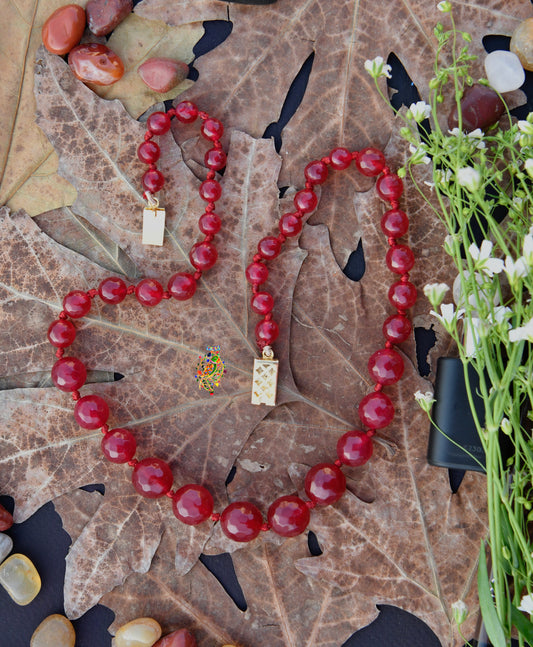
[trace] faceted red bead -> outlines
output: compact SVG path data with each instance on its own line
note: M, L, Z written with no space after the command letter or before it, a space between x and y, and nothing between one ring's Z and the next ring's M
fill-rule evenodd
M211 213L203 213L199 220L199 228L204 234L209 235L213 235L219 232L221 227L221 219L216 213L212 212Z
M161 135L166 133L170 128L170 119L169 115L163 112L158 111L153 113L148 117L147 122L147 127L153 134L157 135Z
M214 245L208 242L201 242L193 245L189 254L189 258L192 265L198 270L203 271L210 269L216 262L218 257L218 253Z
M132 482L135 489L139 494L147 498L159 498L169 492L172 487L173 481L173 476L169 465L162 460L156 457L150 457L140 461L133 467Z
M268 236L261 239L258 244L257 248L260 255L267 260L271 260L275 258L279 255L281 248L281 243L278 238L272 236Z
M390 209L383 214L381 221L381 228L383 232L387 237L398 238L406 234L408 230L409 222L408 218L404 211L397 209Z
M378 383L384 385L388 385L393 384L400 380L404 370L404 364L401 356L393 349L383 348L372 354L368 362L368 370L373 380Z
M417 291L415 286L410 282L396 281L389 289L388 294L389 302L396 308L400 310L404 310L412 307L415 303L417 299Z
M279 334L279 328L275 321L264 319L257 324L255 328L255 334L257 343L260 348L271 345L277 338Z
M351 466L360 466L367 462L371 457L373 452L373 444L371 438L365 432L358 430L353 430L345 433L338 441L337 446L337 454L339 459L343 464Z
M76 402L74 409L74 416L79 425L86 429L97 429L106 423L109 416L109 408L106 402L100 397L96 395L89 395L81 398Z
M181 101L175 108L175 113L176 117L180 122L185 123L191 123L195 121L198 115L198 110L197 106L193 103L189 101Z
M264 292L258 292L254 294L251 300L251 309L256 313L264 316L271 312L274 306L274 299L270 293L262 291Z
M107 460L114 463L121 464L126 463L134 458L136 450L136 441L134 436L128 429L116 428L107 432L103 437L101 441L101 448Z
M7 530L12 527L13 523L13 516L5 507L0 504L0 532Z
M391 201L395 201L399 199L403 192L403 181L395 174L390 174L386 175L382 175L376 182L376 189L380 197L384 200Z
M127 287L124 281L119 277L108 277L99 283L98 292L100 297L105 303L112 304L118 304L126 297L127 291Z
M267 280L269 272L267 267L263 263L259 262L253 262L246 268L245 272L246 280L253 285L258 285L263 283Z
M356 167L361 174L369 177L379 175L384 169L386 162L384 154L378 149L371 147L367 147L360 151L358 156L356 156L355 161Z
M207 489L202 486L194 484L188 484L178 489L173 498L173 512L177 519L188 525L197 525L208 519L212 515L214 504L213 497Z
M297 210L303 213L309 213L313 211L316 207L318 203L318 199L316 193L311 189L304 189L297 192L294 197L293 202Z
M142 179L142 184L145 191L149 191L151 193L156 193L160 191L164 185L165 179L163 175L159 170L155 169L150 169L143 174Z
M394 408L390 399L387 395L380 391L371 393L364 397L359 405L358 410L359 416L363 424L371 429L378 429L387 426L393 420L394 414Z
M160 148L158 144L152 140L148 140L140 144L137 151L138 156L139 160L146 164L155 164L158 160L160 156Z
M219 140L222 137L224 130L222 123L217 119L211 117L204 120L202 124L200 129L203 136L207 139L213 141Z
M286 537L291 537L296 536L304 532L309 523L310 517L310 512L309 508L303 500L296 496L292 495L280 497L273 502L269 508L267 518L272 530L281 536Z
M74 357L64 357L55 362L52 368L51 375L53 381L56 387L61 390L66 392L75 391L82 387L86 380L86 367L80 360Z
M389 341L395 344L401 343L407 340L411 334L412 328L411 322L407 317L400 315L392 315L386 319L383 325L383 334L387 341Z
M170 293L174 298L180 301L184 301L192 298L196 290L197 284L192 274L180 272L175 274L170 278L167 286Z
M63 300L63 309L66 313L66 314L72 318L80 318L86 315L91 310L91 298L87 293L80 290L76 290L68 293Z
M397 244L389 248L386 255L386 263L388 268L393 272L399 274L405 274L411 270L415 263L414 255L411 249L405 245Z
M313 161L307 165L304 170L304 174L307 181L311 182L313 184L321 184L325 182L328 176L328 169L325 163L321 161Z
M68 320L55 320L48 328L47 336L49 341L54 347L61 348L65 348L72 344L76 336L76 329L72 322Z
M226 536L235 541L242 542L250 541L256 538L260 532L263 524L262 515L255 505L249 502L244 501L232 503L223 510L220 520L221 527Z
M350 165L352 161L352 156L351 152L347 149L343 147L339 147L332 150L330 155L331 165L333 169L338 170L342 170L347 169Z
M222 192L222 188L219 182L211 179L212 180L206 180L201 183L199 190L200 197L204 200L208 202L214 202L218 200L221 196Z
M288 213L283 215L280 219L278 227L279 227L279 230L284 236L289 237L297 236L301 232L302 228L302 221L296 214L292 213Z
M218 148L212 148L206 152L204 158L204 162L206 166L210 169L217 171L222 169L226 166L227 160L226 153L222 149Z
M147 278L140 281L135 288L135 294L137 299L143 306L152 307L158 305L162 300L164 292L163 288L157 280L151 278Z
M339 500L343 494L346 488L346 480L344 475L336 464L320 463L310 469L305 478L305 490L309 498L314 502L320 505L329 505Z

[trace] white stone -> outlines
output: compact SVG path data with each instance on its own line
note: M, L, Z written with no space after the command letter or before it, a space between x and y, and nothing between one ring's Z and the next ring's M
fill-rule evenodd
M525 72L517 55L509 51L503 50L497 50L488 54L485 59L485 69L488 81L492 88L501 93L508 92L518 89L525 82Z
M54 614L44 619L33 633L31 640L30 647L74 647L76 638L74 629L72 623L65 617L59 614Z
M0 564L4 561L10 553L13 547L13 542L11 538L7 535L3 533L0 533Z

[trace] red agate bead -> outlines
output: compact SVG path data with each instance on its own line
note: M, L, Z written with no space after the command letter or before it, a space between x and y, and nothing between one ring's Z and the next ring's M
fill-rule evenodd
M307 181L313 184L321 184L327 180L328 174L328 169L325 163L321 161L313 161L306 166L304 170L304 174Z
M386 255L386 263L388 268L393 272L399 274L403 274L409 272L414 265L415 261L414 255L411 249L405 245L397 244L389 248Z
M160 191L164 185L165 181L163 174L159 170L155 169L151 169L146 171L142 177L142 184L145 191L149 191L151 193L156 193Z
M193 123L196 119L198 115L198 110L197 106L193 103L189 101L182 101L176 105L175 110L175 115L178 120L183 123Z
M227 157L225 152L220 148L212 148L206 152L204 158L204 162L207 168L217 171L223 169L226 165L227 161Z
M127 287L124 281L119 277L109 277L101 281L98 288L98 293L103 302L110 304L118 304L125 299L127 292Z
M310 512L309 508L303 500L296 496L292 495L280 497L273 502L269 508L267 517L268 523L272 530L279 535L285 537L293 537L303 533L309 524L310 516Z
M208 519L212 515L214 504L213 497L205 487L194 484L188 484L178 489L172 498L172 504L173 512L177 519L188 525L197 525Z
M74 357L64 357L55 362L52 368L51 375L53 381L56 387L61 390L66 392L75 391L81 388L85 383L87 374L85 365L78 359Z
M258 285L263 283L267 280L269 272L267 267L263 263L257 262L253 262L246 268L245 273L246 279L250 284L254 285Z
M189 256L190 262L197 270L202 271L210 269L216 262L218 257L218 253L214 245L206 241L194 244L190 251Z
M384 323L382 328L383 334L387 341L389 341L395 344L401 343L407 340L411 334L412 328L411 322L405 316L397 314L399 315L393 315L387 318Z
M394 408L390 399L387 395L380 391L371 393L364 397L359 404L358 411L360 419L363 424L371 429L377 429L385 427L392 422L394 415Z
M398 238L403 236L407 233L409 225L409 221L405 212L399 209L390 209L383 214L381 221L381 228L383 232L387 237Z
M207 139L213 141L217 141L222 137L224 130L222 123L217 119L210 117L203 121L200 129L203 136Z
M133 459L136 451L136 441L134 436L128 429L116 428L107 432L103 437L101 441L101 448L103 453L107 460L114 463L121 464L125 463Z
M311 468L308 472L305 478L305 491L310 499L317 504L322 505L329 505L339 500L343 494L346 488L346 480L344 475L336 464L320 463Z
M80 318L85 316L90 311L91 305L91 298L87 293L80 290L75 290L68 293L63 300L63 309L67 315L73 318Z
M256 313L264 316L271 312L274 306L274 299L270 293L266 292L258 292L254 294L251 300L251 309Z
M256 506L249 502L244 501L232 503L223 510L220 520L221 527L226 536L235 541L242 542L250 541L256 538L260 532L263 524L263 520L260 512Z
M417 297L417 291L415 286L411 282L405 281L397 281L389 287L388 297L391 304L396 308L400 310L404 310L412 307L416 303Z
M392 202L393 201L397 201L401 196L403 192L403 181L395 174L386 174L388 175L383 175L376 181L376 189L379 196L384 200Z
M159 145L155 142L151 140L147 140L140 144L137 151L138 156L139 160L146 164L155 164L158 160L160 156L160 149Z
M219 232L221 227L221 219L216 213L212 212L205 212L200 218L198 224L201 232L207 235L213 235Z
M344 464L350 466L360 466L364 464L371 458L373 451L373 445L371 437L365 432L358 430L352 430L344 434L337 442L337 454L340 461Z
M383 152L378 149L372 147L368 147L363 149L356 155L355 160L356 167L361 174L370 177L378 175L382 172L385 167L386 161Z
M281 243L278 238L272 236L268 236L261 239L258 244L257 248L259 253L261 257L267 260L271 260L275 258L279 255L281 248Z
M151 114L148 118L146 124L149 131L155 135L162 135L166 133L170 128L170 118L168 114L164 112L158 111Z
M196 290L197 284L192 274L180 272L175 274L170 278L167 286L170 293L176 300L183 301L192 298Z
M302 228L302 222L300 218L296 214L292 213L288 213L283 215L280 219L278 226L280 233L287 237L292 237L297 235L301 232Z
M135 288L135 294L137 299L142 306L153 307L159 304L163 297L164 291L162 285L156 280L151 278L147 278L140 281Z
M12 514L3 506L0 503L0 532L7 530L12 527L14 522Z
M147 498L160 498L170 491L173 483L173 477L172 472L168 464L162 460L156 457L149 457L138 462L133 466L132 482L135 489L139 494Z
M260 348L271 345L277 338L279 334L279 326L272 320L264 319L258 323L255 328L255 334L257 343Z
M331 165L333 169L338 170L343 170L347 169L350 165L352 160L352 156L351 152L347 149L343 147L337 147L331 151L330 156Z
M74 410L74 416L79 425L83 428L88 429L96 429L102 426L106 423L109 416L109 408L105 400L99 396L95 395L89 395L81 398L76 402Z
M60 320L55 321L49 326L47 334L48 340L54 347L61 348L66 348L72 344L76 336L76 329L73 323L68 320Z
M293 198L293 202L297 210L303 213L309 213L313 211L316 207L318 203L318 199L316 193L311 189L304 189L297 192Z
M390 385L399 381L404 371L404 364L402 358L396 350L389 348L383 348L372 354L368 362L368 369L372 378L376 383L384 385Z
M199 188L199 194L202 199L208 202L216 202L221 196L222 192L222 188L219 182L213 179L209 179L202 182Z

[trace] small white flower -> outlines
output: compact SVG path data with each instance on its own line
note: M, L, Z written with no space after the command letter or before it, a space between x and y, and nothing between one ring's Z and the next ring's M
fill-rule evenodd
M428 119L431 114L431 106L423 101L419 101L415 103L412 103L409 107L406 115L408 119L414 118L415 122L420 123L426 119Z
M519 130L524 133L528 135L533 135L533 124L528 121L524 120L519 120L517 123Z
M441 0L437 5L437 9L442 12L450 12L452 8L451 2L447 0Z
M411 153L411 163L416 164L429 164L431 159L425 154L426 152L421 144L418 148L412 144L410 144L409 149Z
M527 594L521 598L520 607L519 605L518 610L522 611L529 614L533 614L533 597L531 594Z
M533 266L533 236L530 232L524 237L523 246L523 258L526 265L530 267Z
M468 608L463 600L459 600L451 604L451 606L454 618L458 626L459 626L464 622L468 615Z
M453 303L447 304L440 304L441 315L434 311L430 311L430 314L436 317L441 323L447 331L447 332L451 334L455 328L456 320L461 319L464 313L464 309L460 309L455 312L455 307Z
M528 270L524 259L521 257L516 260L516 263L509 255L505 259L505 265L504 270L507 276L509 282L511 286L517 286L519 278L527 276Z
M510 342L523 341L521 340L533 342L533 319L532 319L524 325L524 326L509 330L509 338Z
M478 128L468 133L467 136L471 139L475 140L479 140L476 145L477 150L478 149L482 149L486 148L486 144L485 143L482 139L484 135L483 131Z
M434 177L437 183L442 186L446 187L449 183L452 176L452 172L450 168L445 170L441 169L434 169Z
M503 306L495 306L492 313L489 313L488 318L489 322L493 323L497 325L502 324L507 320L512 313L512 311L509 307ZM510 326L509 322L508 324L509 328Z
M445 236L444 241L443 247L447 254L452 255L454 254L454 241L455 239L454 235L449 234Z
M490 257L493 245L489 240L483 240L480 249L473 242L470 246L469 249L470 256L474 259L476 268L491 277L495 274L502 272L504 268L504 262L500 259Z
M458 127L454 127L453 129L449 129L448 132L451 135L457 137L461 134L461 132Z
M433 308L437 308L441 304L446 293L449 289L449 286L444 283L432 283L424 286L423 290L425 295L433 307Z
M435 401L433 397L433 393L429 391L423 393L420 391L415 391L414 397L418 404L426 413L430 412L432 405Z
M384 63L383 57L378 56L371 60L366 60L364 64L365 70L375 79L382 77L392 78L391 77L390 73L392 69L390 65Z
M481 184L481 175L479 171L469 166L461 168L456 171L456 178L459 185L463 187L472 192L476 191L480 188Z
M533 160L532 158L528 158L524 163L524 167L528 175L533 178Z

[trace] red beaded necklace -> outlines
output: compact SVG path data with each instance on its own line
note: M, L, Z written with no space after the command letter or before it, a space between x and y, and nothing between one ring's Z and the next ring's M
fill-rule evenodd
M63 309L48 330L48 339L55 348L58 359L52 369L52 380L61 391L72 392L75 419L82 428L103 430L102 450L108 461L131 465L133 486L140 495L149 498L170 497L174 515L185 524L196 525L208 520L220 521L223 532L234 541L245 542L256 538L261 531L271 530L284 537L297 536L307 528L311 509L318 505L329 505L339 500L346 489L346 479L341 469L343 465L360 466L369 460L373 452L372 438L377 430L390 424L394 416L394 405L381 388L398 382L404 372L403 360L393 346L406 340L412 331L405 311L416 302L416 288L409 280L409 272L414 264L414 255L410 248L396 241L408 231L408 219L398 202L403 190L402 180L388 168L382 151L369 147L354 153L343 147L335 148L328 156L307 165L305 169L306 187L294 195L295 211L281 216L278 236L268 236L259 240L257 253L246 270L246 277L252 288L251 309L264 317L255 328L257 345L263 353L263 360L256 360L252 398L264 403L262 389L267 391L266 401L272 402L272 381L278 371L271 366L275 362L271 346L280 332L272 316L274 296L258 288L269 278L265 262L277 257L286 238L297 236L302 228L302 218L316 208L318 200L313 186L326 182L329 169L345 170L353 163L364 176L379 176L375 187L380 198L390 203L391 208L382 215L381 226L389 245L386 257L387 268L401 277L389 289L388 300L397 311L383 323L384 347L373 353L368 362L369 374L376 384L372 392L364 397L358 406L360 420L367 430L349 430L337 441L337 460L317 464L307 472L304 486L308 501L294 495L281 496L270 505L265 523L259 508L247 501L232 502L220 513L214 511L214 499L203 485L186 484L174 491L171 467L158 457L136 459L136 439L129 429L108 427L109 407L104 399L96 395L80 396L79 390L86 382L86 366L75 357L64 357L64 350L74 342L76 331L71 319L78 319L88 314L95 296L109 304L117 304L133 292L142 306L153 307L163 299L187 300L193 296L202 273L213 266L217 259L217 251L212 242L221 225L220 217L213 211L222 193L221 185L215 179L215 171L225 167L226 156L220 144L223 127L219 121L200 111L190 102L184 101L166 113L156 112L148 118L145 140L138 149L139 158L150 166L142 181L148 203L164 184L164 177L155 167L161 151L152 137L169 131L171 116L183 123L193 123L198 117L202 120L201 134L214 145L204 156L209 172L199 188L200 196L208 203L199 220L199 227L205 238L191 247L189 258L195 273L179 272L170 277L166 291L157 280L147 278L129 287L120 277L105 278L96 289L71 291L63 298Z

